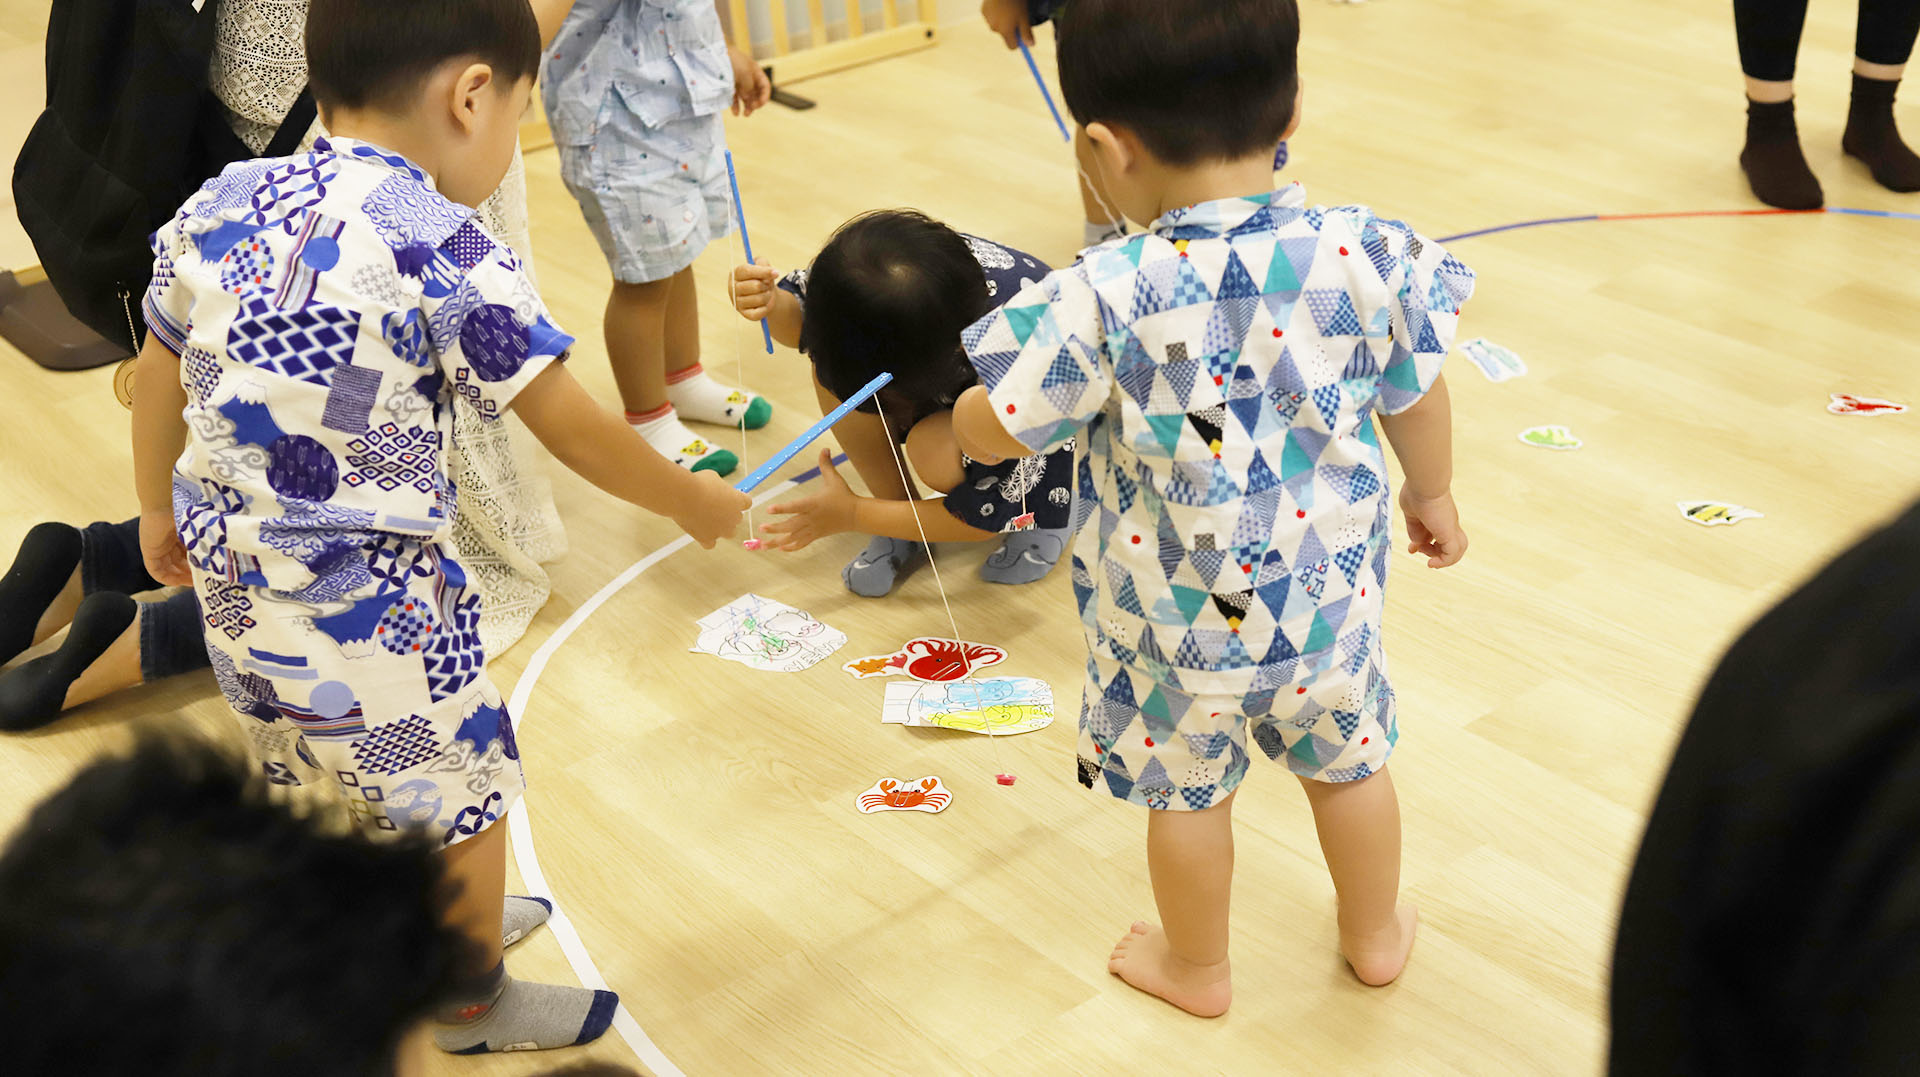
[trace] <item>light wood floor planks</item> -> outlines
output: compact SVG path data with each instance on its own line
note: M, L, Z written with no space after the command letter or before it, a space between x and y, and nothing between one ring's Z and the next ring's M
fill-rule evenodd
M808 609L850 635L847 658L947 628L931 574L922 569L883 602L850 596L837 572L859 543L846 537L785 558L725 550L676 554L617 595L557 653L521 720L542 864L602 969L664 1053L690 1074L1464 1073L1594 1074L1604 1058L1606 970L1616 904L1646 807L1693 694L1729 638L1824 559L1915 496L1920 416L1843 420L1822 410L1829 391L1919 399L1920 286L1912 269L1920 222L1823 215L1570 224L1463 240L1452 249L1481 274L1464 329L1515 348L1533 373L1499 386L1454 362L1459 500L1474 549L1445 574L1397 558L1387 636L1405 733L1394 767L1406 818L1405 884L1424 916L1409 972L1385 991L1361 988L1337 958L1331 896L1303 799L1280 767L1258 767L1240 803L1235 1010L1211 1024L1182 1016L1107 977L1103 957L1128 920L1151 913L1139 813L1073 783L1072 728L1082 652L1064 571L1025 589L989 587L972 576L983 549L945 548L940 561L962 633L1008 647L1007 671L1051 680L1063 715L1052 729L996 743L879 726L879 689L823 665L798 676L760 675L687 651L694 619L749 589ZM1729 13L1642 0L1580 6L1505 0L1387 0L1351 7L1305 3L1306 114L1288 171L1321 203L1364 201L1435 236L1524 219L1588 213L1748 207L1735 162L1743 121ZM808 82L819 108L728 122L758 252L782 268L803 262L836 223L863 209L904 204L1065 263L1079 235L1071 165L1019 59L969 23L921 54ZM15 418L0 433L0 548L44 517L82 522L132 514L125 420L104 373L49 375L0 349ZM127 692L39 733L0 741L0 826L132 729L186 729L226 737L230 720L208 676ZM674 537L671 526L556 475L573 552L553 568L557 592L525 642L492 666L503 689L566 616L619 570ZM572 368L612 401L598 327L608 276L547 151L528 155L539 274L557 318L583 338ZM1802 134L1832 204L1920 212L1839 157L1853 6L1816 4L1802 56ZM716 246L698 264L707 365L729 379L738 360L779 406L772 427L750 435L750 459L766 455L814 418L803 361L760 353L759 335L723 307L729 252ZM878 776L941 773L957 796L941 816L855 815L851 799ZM45 0L1 0L0 54L32 69ZM1698 496L1752 505L1767 518L1711 531L1680 520L1673 502ZM434 1059L435 1074L536 1074L569 1058ZM515 974L557 980L573 975L544 932L514 950ZM1565 455L1525 448L1515 433L1541 423L1567 423L1587 446ZM31 115L30 93L0 107L0 130L15 146ZM0 265L31 260L10 219L0 226ZM590 1054L631 1060L612 1036Z

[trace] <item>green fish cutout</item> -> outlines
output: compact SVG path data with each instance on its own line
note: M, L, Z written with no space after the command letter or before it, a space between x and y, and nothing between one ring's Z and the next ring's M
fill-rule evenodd
M1583 442L1571 433L1565 425L1544 425L1529 428L1520 432L1519 440L1528 445L1558 451L1570 451L1582 447Z

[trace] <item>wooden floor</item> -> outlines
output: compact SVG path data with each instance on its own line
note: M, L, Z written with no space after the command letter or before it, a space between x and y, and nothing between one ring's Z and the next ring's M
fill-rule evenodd
M1406 819L1405 888L1424 916L1411 967L1390 989L1361 988L1336 953L1332 898L1303 798L1280 767L1259 767L1240 800L1235 1010L1219 1022L1192 1020L1108 978L1104 955L1130 919L1151 914L1139 811L1079 789L1071 746L1082 651L1065 573L1017 590L975 579L980 549L947 548L940 560L961 632L1008 648L1007 672L1048 678L1063 712L1052 729L998 743L880 726L878 683L853 683L830 664L796 675L755 674L688 651L695 619L749 589L806 608L849 635L847 658L947 629L933 577L923 569L883 602L852 597L837 577L853 537L781 558L728 549L677 553L617 595L556 654L521 720L541 862L602 970L664 1053L689 1074L1595 1073L1604 1059L1606 970L1618 896L1648 802L1693 694L1729 638L1824 559L1914 497L1920 415L1846 420L1823 411L1829 391L1920 399L1918 222L1829 215L1570 224L1463 240L1452 249L1481 274L1464 326L1525 355L1533 373L1498 386L1456 361L1457 495L1474 545L1466 562L1443 574L1397 560L1387 631L1405 735L1393 765ZM1436 236L1533 217L1751 206L1734 161L1744 120L1725 5L1527 3L1522 0L1385 0L1353 7L1304 3L1305 123L1288 170L1318 202L1366 201ZM784 268L803 261L838 221L870 207L909 205L1064 263L1079 237L1071 165L1020 61L968 23L931 51L803 84L820 107L729 122L758 253ZM0 547L38 520L130 516L126 422L103 372L55 376L5 355L12 419L0 433ZM200 674L121 695L37 734L0 741L0 825L8 824L77 764L138 728L230 729L211 677ZM553 568L558 590L525 642L492 665L503 689L567 615L621 569L673 538L672 527L558 476L573 553ZM597 323L609 278L547 151L528 156L539 275L556 316L583 338L572 368L612 401ZM1817 4L1802 55L1802 132L1833 205L1920 211L1839 158L1853 5ZM760 459L813 418L804 363L786 350L771 358L721 304L729 252L715 247L699 263L708 365L729 378L737 360L780 407L748 452ZM956 797L943 815L856 815L852 798L879 776L943 775ZM29 21L46 0L1 0L0 54L17 73L38 71ZM1763 510L1765 519L1709 530L1681 520L1675 501L1721 498ZM516 974L562 981L573 976L549 932L514 950ZM436 1074L531 1074L566 1058L435 1059ZM1518 430L1567 423L1587 447L1561 455L1520 445ZM30 94L0 107L0 131L18 140ZM14 231L2 231L0 265L29 260ZM611 1035L590 1053L631 1061Z

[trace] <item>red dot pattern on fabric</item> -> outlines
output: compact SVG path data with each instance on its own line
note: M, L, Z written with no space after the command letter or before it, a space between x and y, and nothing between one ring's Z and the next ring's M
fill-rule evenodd
M1296 511L1296 518L1304 518L1306 515L1305 510L1301 509Z
M1150 748L1156 745L1151 736L1144 739L1145 746Z
M1275 338L1281 338L1284 334L1281 328L1276 327L1272 331L1272 336Z
M1307 690L1305 686L1301 686L1296 689L1296 694L1305 694Z
M1345 257L1349 253L1346 247L1343 246L1339 248L1339 254Z
M1132 544L1140 544L1142 540L1140 535L1133 535L1131 539Z
M1364 746L1370 742L1370 737L1363 737L1360 743Z
M1016 413L1016 405L1009 403L1005 408L1006 413L1010 415Z

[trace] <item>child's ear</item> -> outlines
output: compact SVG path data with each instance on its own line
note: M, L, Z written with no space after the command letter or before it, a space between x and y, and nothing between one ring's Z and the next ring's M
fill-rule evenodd
M490 89L494 77L490 65L483 63L472 63L461 70L452 83L449 103L455 124L465 133L472 133L477 129L483 104L482 95Z
M1304 79L1296 74L1296 93L1291 118L1288 126L1281 139L1283 142L1292 137L1297 131L1301 123L1303 110L1304 96Z
M1084 127L1085 134L1101 167L1119 174L1126 174L1139 159L1139 144L1129 131L1113 128L1103 122L1096 121Z

